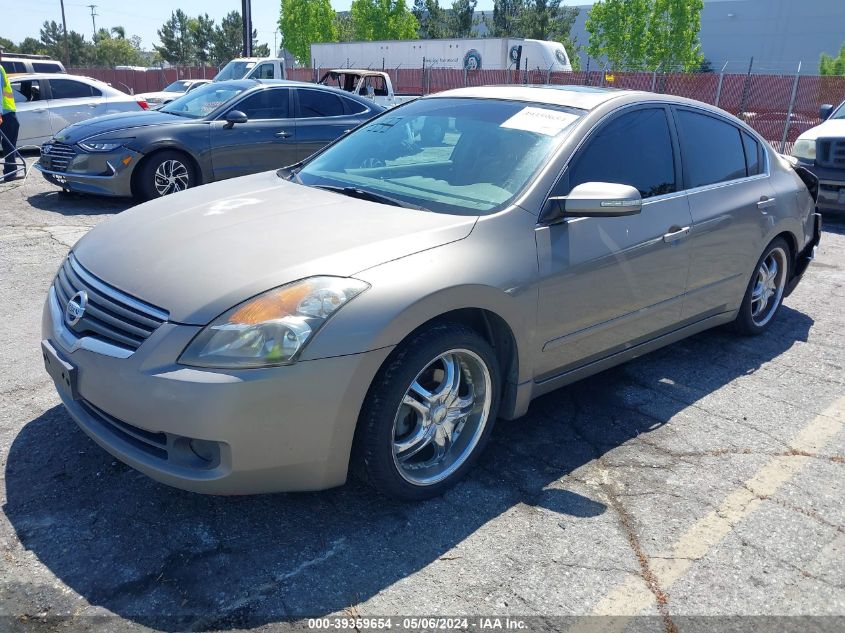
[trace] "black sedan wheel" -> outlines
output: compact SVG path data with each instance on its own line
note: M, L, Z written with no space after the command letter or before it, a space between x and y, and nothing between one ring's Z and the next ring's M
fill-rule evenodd
M144 162L141 167L137 182L137 192L140 198L147 200L182 191L196 184L196 176L194 168L190 160L180 152L168 150L155 154Z

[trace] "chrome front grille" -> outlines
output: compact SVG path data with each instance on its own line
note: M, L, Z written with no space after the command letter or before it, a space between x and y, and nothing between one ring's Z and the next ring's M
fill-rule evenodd
M845 168L845 141L832 139L819 139L817 143L817 152L816 163L822 166L837 168Z
M76 154L74 147L65 143L55 142L49 142L42 145L41 151L42 162L49 170L56 171L65 172L70 162Z
M53 286L67 326L78 335L90 335L109 343L134 351L169 317L167 312L145 303L110 286L84 269L71 253L56 276ZM75 306L84 307L81 318L75 323L71 324L73 317L68 315L68 302L76 297Z

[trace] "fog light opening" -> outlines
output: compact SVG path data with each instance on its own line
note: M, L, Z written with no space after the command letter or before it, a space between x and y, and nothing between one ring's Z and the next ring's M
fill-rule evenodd
M213 462L217 459L218 451L217 443L199 439L190 439L189 446L191 450L197 457L205 462L209 463Z

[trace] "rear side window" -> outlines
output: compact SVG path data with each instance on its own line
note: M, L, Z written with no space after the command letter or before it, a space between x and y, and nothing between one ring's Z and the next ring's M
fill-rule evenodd
M759 143L748 133L742 132L742 139L745 152L747 175L752 176L760 174L762 170L761 167Z
M745 153L739 129L733 125L714 117L685 110L678 110L677 116L682 154L686 175L688 189L732 180L746 176L746 168Z
M340 116L344 114L344 107L340 97L331 93L316 90L300 89L299 92L300 118L310 118Z
M59 73L63 72L61 66L55 63L39 62L33 62L33 72L54 73Z
M68 79L49 79L51 91L52 99L62 99L79 98L95 96L101 96L101 91L87 84L81 82Z
M239 110L245 113L250 120L275 119L280 119L289 118L289 94L287 89L265 89L252 94L247 97L232 109Z
M630 185L637 188L643 198L669 193L676 191L674 156L671 138L665 110L660 107L636 110L617 117L592 136L584 150L580 152L569 172L569 188L588 182L606 182Z

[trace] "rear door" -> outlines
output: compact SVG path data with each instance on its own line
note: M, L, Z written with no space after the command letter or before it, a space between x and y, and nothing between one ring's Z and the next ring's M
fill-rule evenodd
M684 167L684 176L693 224L690 232L691 260L688 288L683 311L685 319L697 319L732 310L738 306L743 296L751 270L763 248L762 240L768 225L767 210L775 204L775 196L770 183L765 155L756 139L730 121L708 111L677 106L674 110Z
M74 123L105 114L105 100L101 91L97 88L81 81L67 78L50 78L45 81L49 86L49 99L48 104L53 134Z
M328 90L297 88L297 123L298 145L297 150L299 160L306 158L343 134L358 125L362 108L358 103Z
M52 135L52 131L47 103L42 89L40 80L12 80L11 84L16 104L17 116L20 127L18 138L18 146L22 147L26 145L39 145L50 139Z
M274 87L252 92L226 110L211 126L212 165L215 181L281 167L297 162L297 125L291 114L293 108L291 90L287 88ZM247 115L248 122L228 127L225 121L226 114L234 109Z
M539 381L613 354L679 327L691 251L686 237L691 221L687 200L681 189L681 170L668 107L655 105L624 109L594 130L574 157L550 195L565 196L577 185L588 182L605 182L631 185L639 190L644 202L639 215L603 218L593 217L567 218L555 225L538 227L535 233L541 274L537 331L544 343L536 368Z

